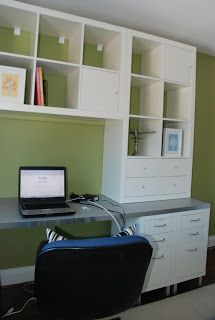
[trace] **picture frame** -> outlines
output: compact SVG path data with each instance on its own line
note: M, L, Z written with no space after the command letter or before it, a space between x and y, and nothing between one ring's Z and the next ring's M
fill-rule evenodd
M20 104L24 104L25 92L26 70L26 69L22 68L12 67L0 65L0 103Z
M182 136L183 130L181 129L168 128L164 128L163 133L163 156L181 157L182 153Z

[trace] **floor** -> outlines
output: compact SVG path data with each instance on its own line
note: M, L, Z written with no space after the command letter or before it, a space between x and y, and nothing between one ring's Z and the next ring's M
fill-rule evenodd
M15 310L19 310L23 305L33 294L33 283L28 283L26 284L17 285L11 286L3 287L1 293L1 302L2 300L1 311L3 315L13 306ZM203 286L215 283L215 248L208 249L207 268L206 275L203 279ZM5 319L16 320L25 320L29 319L34 320L38 320L42 319L38 311L35 303L31 303L33 304L28 305L22 313L11 316ZM165 292L164 288L156 290L142 294L141 300L141 304L145 304L166 298ZM188 281L184 282L178 285L178 294L194 289L198 288L198 279Z

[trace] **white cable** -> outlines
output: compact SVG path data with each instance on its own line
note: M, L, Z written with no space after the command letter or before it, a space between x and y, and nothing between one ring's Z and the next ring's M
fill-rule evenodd
M106 211L112 218L115 222L119 230L120 233L122 231L120 226L118 222L114 216L111 212L101 205L95 202L89 200L86 202L88 202Z
M8 310L7 313L2 316L1 317L0 319L2 319L12 315L21 313L25 308L28 303L32 301L36 301L37 299L34 297L32 297L26 301L23 306L20 310L16 311L13 312L14 308L13 307Z

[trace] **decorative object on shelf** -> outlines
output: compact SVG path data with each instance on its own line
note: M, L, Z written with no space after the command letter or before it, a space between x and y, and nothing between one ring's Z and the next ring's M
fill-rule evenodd
M134 153L133 151L132 156L134 156L138 155L139 140L143 140L142 139L140 136L140 135L147 134L152 134L156 132L156 131L149 129L145 130L141 129L138 129L134 128L129 130L129 134L133 135L132 138L133 140L134 138Z
M180 157L182 153L182 129L166 128L165 127L163 134L163 156L169 156Z
M17 68L5 66L0 65L0 103L16 103L23 104L24 102L25 91L25 87L26 69L21 68Z

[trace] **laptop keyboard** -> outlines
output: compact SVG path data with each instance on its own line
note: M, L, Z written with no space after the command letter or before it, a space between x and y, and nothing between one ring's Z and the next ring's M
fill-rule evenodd
M63 208L67 208L70 206L64 202L59 202L61 203L23 203L23 207L25 210L40 209L46 209Z

